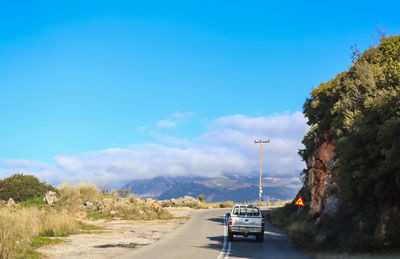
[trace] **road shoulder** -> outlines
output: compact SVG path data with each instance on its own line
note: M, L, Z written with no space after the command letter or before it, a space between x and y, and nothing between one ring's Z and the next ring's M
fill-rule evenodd
M96 230L89 233L70 235L64 239L66 242L54 245L47 245L40 248L37 251L42 254L44 258L72 258L76 257L83 258L115 258L128 252L154 244L184 224L192 215L194 210L189 208L171 208L170 212L176 216L176 219L166 220L132 221L133 220L109 220L87 221L85 223L97 226L102 229Z

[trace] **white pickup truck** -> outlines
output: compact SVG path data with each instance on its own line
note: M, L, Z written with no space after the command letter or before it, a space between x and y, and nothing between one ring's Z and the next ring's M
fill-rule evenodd
M264 242L264 221L263 216L261 212L257 206L249 205L235 205L229 214L228 212L226 216L229 222L228 227L228 235L229 241L233 241L233 235L242 235L244 236L255 235L258 242Z

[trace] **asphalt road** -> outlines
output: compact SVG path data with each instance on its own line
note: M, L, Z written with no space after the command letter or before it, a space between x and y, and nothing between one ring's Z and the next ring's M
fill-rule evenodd
M161 240L155 244L132 251L118 258L122 259L133 258L152 258L179 259L236 258L280 258L284 259L299 258L310 258L304 253L296 249L293 245L289 237L281 230L273 226L269 222L265 222L264 242L260 243L256 242L254 237L246 237L234 236L234 241L229 242L227 238L227 230L225 225L224 216L230 209L197 210L185 224L166 236Z

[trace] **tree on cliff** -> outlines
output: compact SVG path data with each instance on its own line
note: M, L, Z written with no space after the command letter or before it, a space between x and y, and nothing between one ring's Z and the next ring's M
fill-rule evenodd
M387 218L384 224L384 234L382 244L392 247L400 246L400 180L400 35L398 36L382 37L378 46L369 48L362 55L356 51L353 57L354 65L347 71L341 73L331 80L325 83L321 83L318 88L314 89L304 105L304 113L308 120L308 124L312 126L310 132L302 139L306 149L298 151L305 161L313 154L315 147L315 137L323 133L330 132L334 140L336 157L339 162L337 181L340 188L339 196L342 201L339 211L340 219L346 227L346 232L356 232L376 238L383 216ZM308 178L308 171L304 170L304 179ZM308 191L306 183L301 192ZM336 241L342 237L337 234Z
M354 65L347 71L340 74L335 78L313 90L311 98L307 99L304 105L304 112L310 125L314 125L316 131L322 131L333 130L336 144L336 153L340 163L340 177L346 185L346 197L370 209L371 205L378 206L391 202L398 204L400 197L400 161L399 157L400 151L400 36L393 36L386 38L382 38L380 44L375 48L370 48L356 60ZM304 142L309 142L311 138L305 138ZM312 144L305 145L312 148Z
M335 78L313 90L311 96L304 104L304 113L316 133L333 129L336 147L336 155L340 162L338 180L342 188L341 198L350 202L355 214L361 214L370 219L368 223L372 223L371 232L378 221L378 214L383 207L400 205L400 53L400 36L393 36L386 38L382 38L380 43L377 47L369 49L355 59L354 65L347 71L340 74ZM304 155L311 153L313 147L310 137L306 136L304 140L306 149L300 153Z

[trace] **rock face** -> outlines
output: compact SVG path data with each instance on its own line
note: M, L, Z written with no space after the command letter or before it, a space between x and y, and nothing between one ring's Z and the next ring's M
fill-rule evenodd
M339 162L336 158L333 134L331 131L319 132L314 141L314 151L307 159L308 177L306 180L305 185L310 194L310 208L309 213L319 215L312 226L319 228L327 224L333 218L337 215L341 201L341 192L342 188L338 183L337 179L339 168ZM383 204L377 215L376 227L374 227L374 236L379 239L383 240L393 234L392 226L400 226L400 205L388 204ZM364 216L355 214L351 218L356 230L360 233L367 233L371 227L363 217ZM325 234L320 233L315 238L316 243L325 241Z
M315 146L313 154L307 160L307 165L309 172L308 180L306 184L308 189L310 190L311 196L310 213L322 213L329 200L337 194L337 188L336 179L338 167L338 162L335 156L335 146L332 132L323 132L318 134L315 139ZM336 208L338 202L336 197L334 204ZM332 213L331 208L329 213Z
M341 201L337 198L335 197L331 197L327 202L322 213L322 215L326 215L333 216L335 215L338 209L339 201Z
M44 197L44 201L48 204L53 204L53 203L58 201L58 199L56 195L56 192L50 191L49 192L48 191Z

